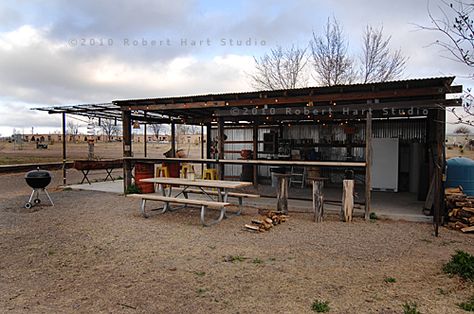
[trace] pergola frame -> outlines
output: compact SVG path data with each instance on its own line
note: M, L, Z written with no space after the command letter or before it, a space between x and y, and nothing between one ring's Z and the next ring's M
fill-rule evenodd
M433 153L434 159L429 172L437 177L435 207L435 219L438 223L442 205L442 171L441 167L444 163L443 149L445 134L445 107L461 106L461 99L446 99L447 94L462 92L462 86L452 86L454 77L407 80L377 83L305 88L270 91L202 95L192 96L118 100L105 104L99 104L38 108L52 114L57 113L80 115L91 117L122 120L123 134L124 178L124 191L132 184L132 171L133 163L139 161L160 162L160 159L133 158L131 124L136 120L145 123L169 123L171 127L171 149L175 157L175 124L198 125L207 129L207 157L209 158L211 128L216 128L219 140L219 160L224 159L224 128L228 126L246 126L253 128L253 160L258 160L258 132L259 126L291 124L304 124L341 123L349 121L365 122L366 128L365 153L366 161L359 166L365 168L365 215L367 219L370 211L371 191L370 185L371 143L372 121L379 119L407 119L421 117L427 119L427 147ZM202 163L218 163L221 175L224 175L224 162L202 159ZM257 181L257 162L253 162L254 166L254 183ZM288 110L300 110L304 114L288 114ZM419 110L414 114L408 115L407 110L413 108ZM385 112L386 108L393 110L388 118ZM63 133L66 121L63 117ZM351 110L351 114L347 116L347 110Z

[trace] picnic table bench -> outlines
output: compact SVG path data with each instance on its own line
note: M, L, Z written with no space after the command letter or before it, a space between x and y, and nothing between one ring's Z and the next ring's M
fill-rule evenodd
M260 196L261 195L236 192L228 192L227 195L228 199L230 197L237 198L238 200L238 211L233 214L237 215L240 215L243 205L243 198L260 198ZM211 195L214 196L218 196L219 192L214 190L200 189L188 189L181 191L185 194L190 193L207 195L210 199L212 199ZM225 217L229 217L227 212Z
M225 202L219 202L202 200L188 199L183 199L172 197L164 196L153 194L131 194L126 196L128 197L137 198L141 199L140 211L145 218L149 218L145 211L146 201L149 200L156 201L160 201L165 203L165 205L160 213L164 213L171 208L169 205L171 203L200 206L201 208L200 218L201 222L204 226L210 226L217 223L221 221L225 216L226 207L232 204ZM220 213L219 217L215 220L207 222L205 218L207 208L214 209L219 209Z

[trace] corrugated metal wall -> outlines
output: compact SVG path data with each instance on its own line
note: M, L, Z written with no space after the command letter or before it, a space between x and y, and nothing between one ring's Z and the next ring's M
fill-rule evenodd
M426 139L426 119L402 119L398 120L373 120L373 137L378 138L399 138L401 142L416 142L425 143ZM346 140L346 135L344 131L344 126L338 125L293 125L283 128L283 137L286 139L312 139L314 143L341 141ZM252 141L253 136L253 132L252 128L226 128L224 131L228 141ZM320 147L316 150L320 152L325 160L346 160L346 148L342 147ZM225 143L225 151L233 151L225 153L225 159L236 159L240 158L240 150L245 149L253 150L253 143ZM363 143L365 138L365 123L355 124L356 131L353 135L353 143ZM239 177L241 173L241 166L235 165L225 165L225 170L226 176L230 176ZM365 147L353 147L353 155L356 161L365 159ZM270 177L269 166L261 166L259 169L259 176ZM263 141L263 134L269 132L272 128L260 126L258 140ZM217 129L212 129L211 135L214 139L217 135ZM269 157L269 154L259 154L260 159ZM258 143L258 150L263 151L263 143Z

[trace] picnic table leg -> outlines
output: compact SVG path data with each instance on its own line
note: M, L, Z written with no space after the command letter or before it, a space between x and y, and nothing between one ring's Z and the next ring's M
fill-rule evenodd
M200 214L201 223L205 226L210 226L219 223L223 219L225 215L226 208L225 206L221 208L221 210L220 215L218 219L207 222L206 223L205 217L205 213L207 208L208 207L203 205L201 208L201 216Z
M113 168L111 169L105 169L107 173L107 175L104 181L107 181L109 177L114 183L114 180L111 174L113 170Z
M91 183L88 178L87 176L90 170L81 170L81 171L83 175L83 176L82 180L80 184L83 184L86 179L88 183L88 184L92 184Z
M145 211L146 200L144 199L142 199L140 208L140 212L141 212L144 218L148 218L148 216Z

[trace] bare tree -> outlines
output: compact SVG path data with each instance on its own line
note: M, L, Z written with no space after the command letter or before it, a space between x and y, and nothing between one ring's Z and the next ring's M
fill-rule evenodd
M165 131L164 130L163 124L155 123L151 124L148 124L148 128L151 130L157 141L159 141L159 138L161 131Z
M464 64L472 68L474 67L474 23L471 15L474 11L474 3L457 0L449 2L440 0L439 11L439 17L434 14L429 8L428 12L432 25L431 27L424 26L420 26L422 29L440 32L443 36L443 40L438 40L434 43L440 46L447 51L451 58Z
M402 54L401 49L393 51L390 50L390 44L391 36L384 37L383 32L383 27L378 28L374 28L368 25L364 33L363 38L362 54L360 58L361 72L360 70L361 80L363 83L382 82L395 79L400 77L405 69L407 58Z
M256 69L255 74L251 75L252 83L253 86L258 89L267 89L271 90L282 89L287 89L299 87L303 87L307 85L307 78L304 71L307 63L306 48L304 50L293 45L290 49L285 49L279 46L267 53L262 57L258 59L254 57Z
M68 133L71 137L72 135L72 140L75 141L79 133L79 125L73 121L68 121L67 124L67 135Z
M471 133L469 128L466 126L460 126L458 127L454 130L455 135L456 134L458 134L469 135Z
M450 1L440 0L440 3L437 7L439 12L435 13L428 7L428 13L432 26L419 26L421 29L438 32L442 35L442 40L436 40L435 44L443 48L448 54L450 59L464 64L470 68L474 68L474 19L471 17L474 12L474 3L457 0ZM454 124L461 124L474 126L474 122L471 117L474 116L474 96L469 88L464 91L464 95L462 96L464 113L458 113L454 107L448 110L454 115L457 120ZM469 76L474 80L474 72Z
M116 125L116 121L111 119L102 119L99 126L100 127L102 131L104 136L106 136L108 142L110 142L112 138L112 136L118 135L119 129L120 128Z
M318 83L324 86L329 86L343 84L348 84L354 81L355 77L354 63L352 59L348 54L348 44L344 38L342 28L334 17L328 19L321 36L318 35L314 32L310 43L312 56L312 63L315 73L315 78Z

